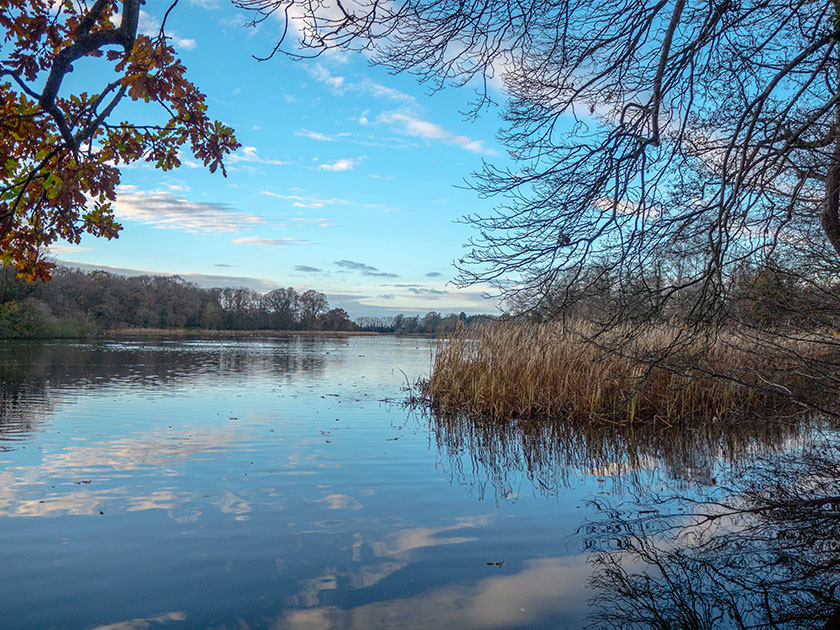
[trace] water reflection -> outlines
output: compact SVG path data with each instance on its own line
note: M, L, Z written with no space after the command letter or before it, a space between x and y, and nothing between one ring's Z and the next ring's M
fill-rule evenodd
M401 370L413 377L428 368L429 352L416 341L391 338L323 339L249 340L0 345L0 536L7 542L0 568L0 625L24 628L300 628L579 628L589 611L610 610L627 588L601 569L601 597L588 609L590 560L624 569L628 580L646 564L625 545L626 533L647 517L655 497L732 497L726 461L755 459L760 452L789 451L814 440L801 426L734 427L719 423L693 430L683 427L621 431L583 427L487 424L407 415L404 408L380 402L400 396ZM651 538L664 552L691 551L690 540ZM581 551L579 526L589 515L588 547ZM636 496L635 512L606 502ZM600 497L604 518L594 519L589 500Z
M688 495L664 496L651 492L636 494L633 503L598 502L603 517L586 527L588 545L600 551L593 560L595 571L591 583L599 592L592 602L592 626L628 629L657 628L798 628L839 628L840 622L840 449L835 440L818 448L800 449L782 456L761 457L736 484L704 498Z
M107 387L161 389L183 388L203 379L242 379L252 375L267 376L279 385L304 377L316 378L323 375L330 352L341 352L348 344L347 338L312 338L295 336L261 339L208 341L204 340L184 340L160 342L122 340L92 344L79 344L67 342L47 343L0 343L0 453L10 447L2 442L23 439L37 429L38 425L48 418L62 392L77 394L80 389L101 389Z
M430 415L427 419L433 431L443 467L450 473L454 482L482 499L489 490L497 500L515 500L523 490L522 479L527 481L527 491L556 496L560 490L579 484L585 477L596 478L611 492L622 492L625 487L643 487L662 482L695 487L714 486L728 467L736 467L758 454L778 451L813 440L813 431L823 423L808 420L768 422L746 426L742 423L711 422L703 425L667 426L636 425L628 427L578 424L525 422L486 422Z
M578 617L584 611L585 585L580 576L587 568L578 560L563 557L536 559L528 562L524 569L510 575L487 577L473 583L430 589L418 595L375 602L354 607L326 606L286 611L270 627L277 630L310 630L328 628L344 630L366 630L372 628L404 629L421 627L434 628L523 628L564 627L551 624L553 620Z
M179 611L173 611L149 617L136 618L120 622L97 626L90 630L149 630L156 627L167 625L171 622L181 622L187 619L186 613Z
M348 339L339 337L324 339L298 336L253 339L142 341L123 340L84 344L66 342L44 343L0 343L0 380L12 389L25 383L43 388L59 389L64 387L97 386L108 384L157 386L175 381L180 382L208 374L227 377L243 374L260 373L290 379L302 374L321 374L331 351L338 352L347 348Z

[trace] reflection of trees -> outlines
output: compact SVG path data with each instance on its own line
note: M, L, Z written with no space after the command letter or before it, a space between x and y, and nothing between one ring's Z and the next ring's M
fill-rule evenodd
M8 342L0 347L0 434L10 440L15 434L30 432L54 405L56 393L67 389L111 387L155 387L180 386L205 377L222 378L235 376L240 379L254 375L267 376L279 384L304 376L320 375L325 371L327 357L323 339L300 337L210 341L184 340L161 344L155 341L108 342L86 345L62 342L54 343L22 343ZM347 339L330 339L330 347L347 345Z
M750 454L779 450L808 432L804 422L767 422L759 425L730 422L719 422L674 426L621 426L535 422L485 422L453 417L432 416L429 421L439 450L454 478L459 484L483 489L488 483L499 496L509 496L518 479L524 478L540 493L553 494L558 488L570 483L575 475L585 474L635 483L645 471L665 475L667 479L709 486L716 484L716 470L721 464L734 463Z
M599 504L604 518L586 529L589 545L597 549L592 585L599 591L593 602L593 626L619 629L790 628L840 628L840 444L810 451L803 449L794 454L760 459L736 486L703 501L685 497L661 498L650 493L637 495L634 506Z

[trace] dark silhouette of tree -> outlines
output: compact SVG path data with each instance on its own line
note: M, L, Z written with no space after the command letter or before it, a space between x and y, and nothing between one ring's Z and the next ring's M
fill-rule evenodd
M632 293L643 290L652 297L632 304L654 315L670 300L687 294L687 320L709 322L727 317L722 306L741 262L772 260L812 283L837 274L840 238L840 87L838 83L840 12L832 3L756 0L750 2L677 0L631 3L527 0L523 2L412 0L397 3L369 0L334 5L293 0L234 0L261 21L272 15L286 19L284 35L295 34L301 47L277 45L291 54L319 54L332 48L363 49L369 58L394 70L414 73L436 88L449 83L478 85L476 112L491 99L490 80L503 84L506 103L501 140L508 147L513 164L496 168L488 164L473 183L478 193L501 200L495 213L465 217L480 233L461 263L460 283L494 282L503 298L511 298L522 292L563 291L559 305L585 294L593 276L585 271L592 265L609 270L611 284ZM642 283L666 253L680 263L661 275L658 286Z
M317 328L321 330L338 331L344 331L353 330L354 326L345 310L340 308L334 308L319 316L318 321Z
M268 319L267 327L272 328L292 330L297 326L300 318L300 297L293 287L276 289L261 297L261 307L266 314Z
M30 284L15 276L15 270L10 267L0 268L0 337L73 337L122 328L145 328L255 330L259 329L284 330L324 328L337 331L354 330L354 325L342 309L330 309L322 293L307 291L321 312L307 322L301 319L299 311L299 296L293 288L277 289L264 295L247 288L225 288L203 289L177 276L140 276L128 278L103 271L84 272L64 267L55 267L51 282Z
M304 327L308 329L313 329L319 317L327 311L329 307L328 302L324 294L314 290L309 290L300 295L300 316Z

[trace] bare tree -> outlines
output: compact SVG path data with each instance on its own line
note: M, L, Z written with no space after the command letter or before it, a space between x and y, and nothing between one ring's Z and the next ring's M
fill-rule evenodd
M840 244L840 11L835 4L796 0L665 0L634 2L567 0L527 0L515 3L486 0L356 0L350 3L303 0L235 0L236 5L256 12L256 22L276 14L285 17L284 39L298 44L277 47L291 54L318 54L331 48L363 49L370 58L397 71L413 72L436 88L448 83L477 85L478 97L473 114L493 98L490 81L502 83L506 102L501 140L508 146L513 163L499 168L487 165L472 183L480 194L500 199L494 213L464 217L479 231L460 267L462 284L493 282L503 298L561 288L566 301L586 293L590 265L608 269L614 287L647 291L651 313L661 311L669 300L680 296L688 320L707 322L725 318L725 297L736 283L735 272L744 261L771 261L809 282L823 286L837 275ZM666 252L681 261L656 284L639 286Z
M269 318L269 327L273 328L289 330L293 329L296 325L300 315L300 297L293 287L287 288L279 288L269 292L262 296L261 301L261 306Z

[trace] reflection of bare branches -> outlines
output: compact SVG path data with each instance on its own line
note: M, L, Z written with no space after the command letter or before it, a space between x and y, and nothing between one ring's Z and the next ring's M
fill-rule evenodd
M816 449L801 449L788 455L761 458L738 485L705 500L682 496L666 498L640 493L634 506L598 504L605 518L585 528L588 545L598 550L592 584L599 592L593 600L594 627L683 629L722 628L840 628L840 445L835 443Z
M716 421L701 424L689 423L670 426L640 425L631 427L517 420L489 422L478 419L436 415L431 413L428 419L439 451L454 481L483 496L489 488L499 500L518 496L519 482L524 481L539 494L552 495L578 477L591 476L610 480L617 491L624 485L638 486L643 477L662 476L678 485L687 483L703 486L715 486L718 468L735 466L746 457L760 453L778 451L799 441L806 441L812 428L807 421L750 423Z

